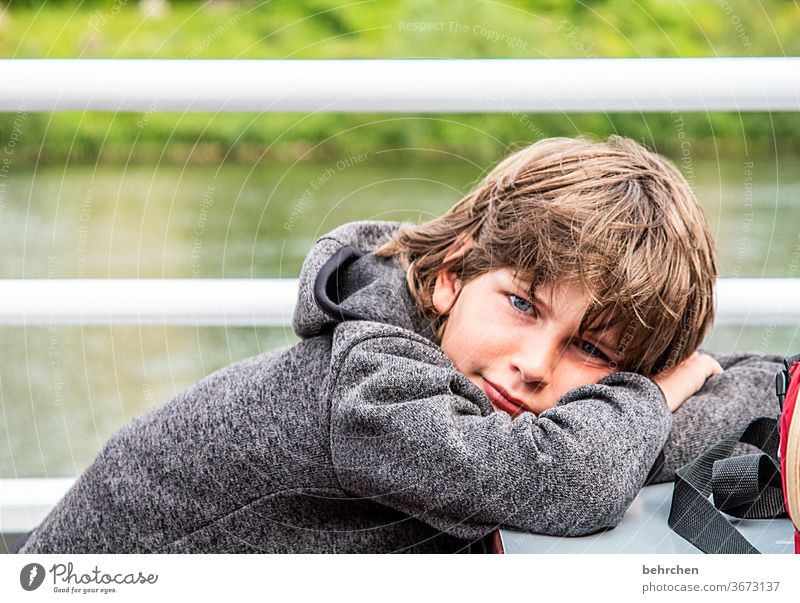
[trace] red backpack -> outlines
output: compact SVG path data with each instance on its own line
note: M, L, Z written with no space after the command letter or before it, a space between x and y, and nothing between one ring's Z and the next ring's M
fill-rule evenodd
M781 474L786 510L795 527L794 541L795 553L800 554L800 412L796 412L798 397L800 393L800 354L784 361L785 369L779 373L776 379L776 389L782 411L779 426L780 433L779 452Z

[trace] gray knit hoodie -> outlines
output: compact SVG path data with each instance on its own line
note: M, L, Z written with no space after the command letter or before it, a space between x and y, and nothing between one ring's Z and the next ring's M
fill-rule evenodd
M781 359L745 355L728 363L737 367L714 379L674 417L683 432L668 437L673 420L660 389L650 380L635 373L617 373L564 394L554 407L537 416L527 412L512 421L507 413L494 411L484 393L456 368L433 341L427 324L417 312L398 262L369 254L399 226L395 222L359 222L343 225L318 240L303 264L293 326L300 343L250 358L215 372L161 406L147 412L118 431L67 494L31 535L21 553L183 552L453 552L470 550L470 545L500 527L557 535L581 535L618 524L667 441L656 480L670 479L673 470L742 421L771 407L767 389Z

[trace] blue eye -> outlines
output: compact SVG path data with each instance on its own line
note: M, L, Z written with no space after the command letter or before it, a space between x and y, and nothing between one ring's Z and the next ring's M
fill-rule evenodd
M583 351L589 355L600 359L607 360L606 356L595 346L585 341L580 342L580 346L584 344L592 351L587 351L587 348L582 348Z
M527 313L533 309L533 305L526 300L520 297L513 294L508 294L508 297L512 306L517 310L523 313Z

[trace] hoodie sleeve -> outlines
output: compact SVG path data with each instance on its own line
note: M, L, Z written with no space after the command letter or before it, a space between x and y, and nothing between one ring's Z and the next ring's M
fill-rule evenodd
M725 372L708 379L700 390L684 402L673 415L673 426L663 451L653 469L653 478L647 483L659 483L673 480L677 469L693 460L706 449L753 419L764 416L777 416L780 412L774 386L776 373L782 368L783 356L751 353L737 353L722 355L701 349L719 362ZM746 444L738 444L734 449L733 455L753 452Z
M483 392L461 373L434 344L395 335L358 340L335 361L328 389L331 405L331 442L334 467L342 488L353 495L368 498L413 516L446 533L468 539L480 537L501 526L535 533L578 536L616 525L640 489L670 430L671 416L663 394L653 381L632 373L615 373L596 384L578 387L560 398L556 407L539 414L524 413L512 421L505 412L493 412Z

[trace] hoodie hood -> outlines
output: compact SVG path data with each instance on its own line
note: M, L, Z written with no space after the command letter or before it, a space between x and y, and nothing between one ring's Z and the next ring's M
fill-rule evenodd
M345 224L318 238L303 263L298 284L298 297L292 320L293 331L303 340L326 332L345 320L366 320L389 324L410 330L434 342L434 336L429 323L418 310L407 285L406 274L396 258L381 258L370 253L386 242L405 223L384 221L360 221Z

